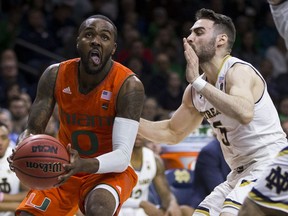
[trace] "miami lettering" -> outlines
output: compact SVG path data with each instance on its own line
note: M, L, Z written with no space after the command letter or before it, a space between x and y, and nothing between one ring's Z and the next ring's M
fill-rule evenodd
M61 108L60 113L60 119L68 125L86 126L95 127L108 127L113 125L114 117L115 116L102 116L92 115L73 113L71 114L64 112Z

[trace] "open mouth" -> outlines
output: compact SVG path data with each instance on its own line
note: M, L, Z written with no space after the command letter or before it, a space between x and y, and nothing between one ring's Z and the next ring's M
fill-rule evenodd
M100 55L98 50L92 50L90 54L90 56L94 65L99 65L100 63Z

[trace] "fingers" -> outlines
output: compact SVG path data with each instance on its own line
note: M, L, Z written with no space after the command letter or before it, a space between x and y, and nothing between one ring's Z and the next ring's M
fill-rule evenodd
M13 165L13 161L11 157L12 155L8 157L7 158L7 162L8 160L10 170L14 172L15 172L15 169Z
M58 178L59 182L55 185L54 186L54 187L58 187L63 184L73 175L74 175L74 173L71 165L69 164L63 164L64 169L66 170L66 174L58 176Z

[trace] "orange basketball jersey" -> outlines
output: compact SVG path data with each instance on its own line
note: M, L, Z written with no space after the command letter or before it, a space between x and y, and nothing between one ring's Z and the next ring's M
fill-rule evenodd
M125 80L130 76L135 75L132 71L124 66L116 62L114 62L112 67L108 74L102 82L86 95L79 92L78 67L81 61L77 58L60 63L56 82L55 93L55 97L59 107L59 111L60 127L58 137L62 144L66 145L71 143L72 147L78 151L81 157L88 158L95 157L103 154L112 151L112 131L114 119L116 115L116 104L118 93Z

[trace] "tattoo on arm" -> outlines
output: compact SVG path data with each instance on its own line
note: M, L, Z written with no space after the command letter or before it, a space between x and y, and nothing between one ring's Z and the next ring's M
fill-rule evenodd
M137 82L135 79L131 79L126 81L126 82L120 91L119 97L117 103L117 108L118 114L117 116L123 117L131 119L138 121L140 120L140 118L142 110L144 98L144 88L142 84L139 80Z
M47 69L43 74L39 81L36 98L31 108L31 110L28 121L28 125L27 128L30 133L44 133L47 124L51 116L54 109L55 104L54 93L55 83L57 75L57 68L53 67L52 69Z

